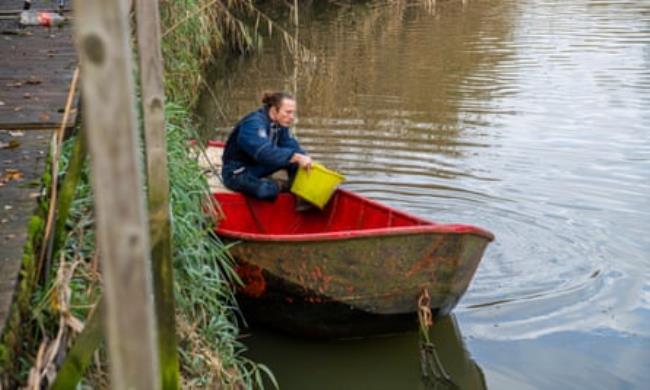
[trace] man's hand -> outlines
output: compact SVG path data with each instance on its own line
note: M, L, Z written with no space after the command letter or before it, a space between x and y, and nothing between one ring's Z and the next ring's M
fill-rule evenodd
M312 166L312 161L311 157L308 156L303 154L298 153L294 153L290 160L291 163L295 163L299 165L299 166L308 170L310 170Z

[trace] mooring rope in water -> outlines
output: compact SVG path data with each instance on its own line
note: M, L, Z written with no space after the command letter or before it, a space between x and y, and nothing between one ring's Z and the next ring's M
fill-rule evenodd
M418 315L420 335L421 372L426 386L433 389L458 389L458 387L452 380L450 376L445 369L437 353L437 349L430 337L430 330L433 325L433 319L430 305L431 301L428 289L424 288L418 299Z

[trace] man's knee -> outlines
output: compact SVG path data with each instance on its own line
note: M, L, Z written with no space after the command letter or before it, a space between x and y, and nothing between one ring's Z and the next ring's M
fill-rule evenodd
M279 186L273 180L263 179L258 187L257 187L254 195L259 199L266 200L271 200L275 199L278 195L280 191Z

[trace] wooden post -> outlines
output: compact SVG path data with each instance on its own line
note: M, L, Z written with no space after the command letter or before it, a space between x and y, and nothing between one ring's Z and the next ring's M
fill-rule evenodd
M148 230L143 193L143 181L139 167L137 130L135 118L131 52L125 0L75 0L75 35L81 63L86 138L91 164L97 226L97 238L103 274L106 317L105 325L113 389L159 389L158 364L154 330L154 322L149 272L150 268Z
M83 168L87 155L85 137L83 133L79 133L75 141L65 176L60 189L56 209L57 211L54 232L54 240L52 253L57 253L58 250L62 248L65 242L65 227Z
M160 368L163 389L179 389L180 379L175 326L175 310L173 286L173 276L169 196L169 186L164 107L163 63L162 58L158 0L136 0L136 14L137 36L145 136L145 145L148 187L148 201L150 232L152 248L152 268L154 295L158 328L158 345L160 356Z
M53 383L50 390L60 390L75 389L91 361L93 354L101 344L103 340L102 323L105 319L103 298L98 303L96 308L89 316L82 332L76 339L59 370Z

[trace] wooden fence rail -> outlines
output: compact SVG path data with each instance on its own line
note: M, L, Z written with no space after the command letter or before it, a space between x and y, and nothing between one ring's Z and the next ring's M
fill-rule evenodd
M160 355L160 366L162 385L164 389L177 389L180 384L175 326L175 306L174 301L172 256L167 153L165 132L163 68L158 0L136 0L135 6L136 12L137 35L144 125L145 132L148 199L149 216L152 251L152 264L154 295L158 329L158 347Z
M75 35L79 51L82 75L82 96L85 110L84 125L90 155L97 224L97 240L104 281L103 297L107 308L105 325L110 363L112 387L116 389L156 389L160 387L151 285L148 227L143 191L144 182L139 168L138 143L134 98L134 88L126 2L122 0L74 0L76 30Z

